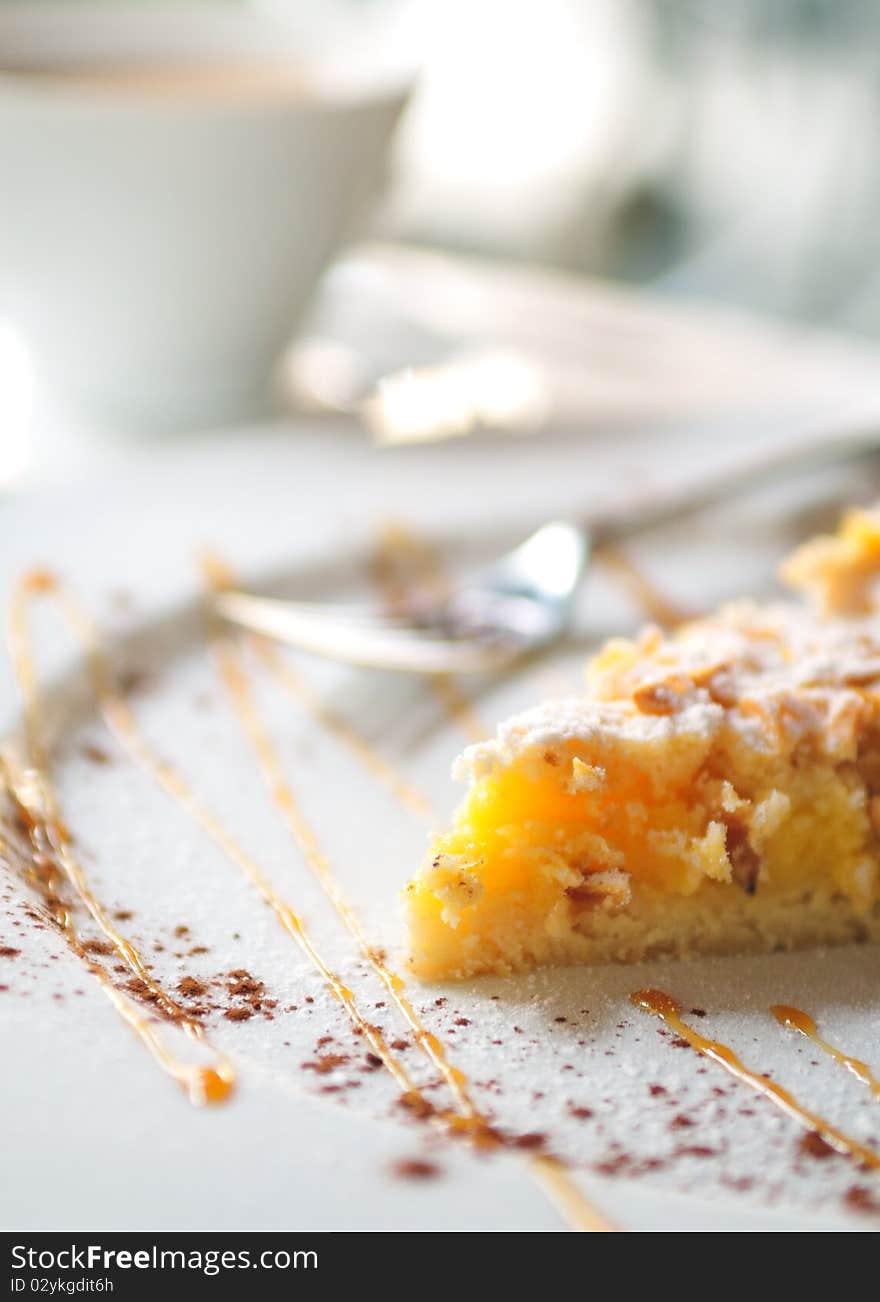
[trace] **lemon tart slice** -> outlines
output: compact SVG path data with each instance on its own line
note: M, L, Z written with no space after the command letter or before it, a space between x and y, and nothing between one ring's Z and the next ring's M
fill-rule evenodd
M757 951L880 937L880 510L849 513L838 536L812 541L789 560L782 572L809 600L764 607L739 602L668 637L650 627L635 641L613 640L590 662L585 696L546 704L502 724L494 740L467 748L454 770L471 785L452 829L436 838L420 871L406 889L410 967L423 980L522 971L540 964L639 960L652 957Z

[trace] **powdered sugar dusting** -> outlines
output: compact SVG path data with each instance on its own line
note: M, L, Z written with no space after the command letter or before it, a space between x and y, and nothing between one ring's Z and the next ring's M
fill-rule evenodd
M533 750L551 750L571 742L592 742L616 739L633 743L659 744L678 736L711 738L723 719L723 708L711 703L696 703L676 715L658 716L639 714L629 702L603 702L584 696L547 702L508 720L500 725L495 739L468 747L455 763L452 775L458 779L469 775L478 777L499 764L509 764L518 756Z
M727 606L715 615L692 623L670 638L649 627L636 641L612 640L589 664L585 695L547 702L500 724L495 740L469 747L454 765L453 776L476 778L533 750L551 750L576 741L588 748L597 742L655 746L685 738L709 742L723 730L754 750L786 752L803 743L839 762L855 752L859 733L880 714L880 615L829 617L791 603L761 607L744 602Z

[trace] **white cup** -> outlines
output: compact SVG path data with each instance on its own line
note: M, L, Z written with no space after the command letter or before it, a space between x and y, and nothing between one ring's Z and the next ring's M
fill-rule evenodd
M130 427L192 427L238 420L266 410L274 366L304 310L321 271L352 227L353 220L381 177L387 144L406 98L410 74L367 59L367 72L337 28L327 32L327 0L321 2L323 24L309 28L301 4L287 7L300 21L294 27L279 14L243 7L6 4L0 8L0 315L21 331L53 393L69 396L80 408ZM169 68L185 66L211 76L211 88L160 85ZM70 75L105 66L138 68L138 79ZM261 74L253 87L218 74L232 64Z

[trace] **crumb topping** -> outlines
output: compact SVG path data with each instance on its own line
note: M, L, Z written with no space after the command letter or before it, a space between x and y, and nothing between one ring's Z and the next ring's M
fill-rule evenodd
M618 741L638 746L664 745L681 738L709 742L725 729L753 750L786 752L805 744L837 762L855 757L858 736L880 713L880 614L829 620L793 604L761 607L739 602L666 638L652 627L634 641L612 640L588 667L586 695L546 703L502 723L495 739L468 748L454 767L455 776L478 778L532 750L555 754L572 742ZM601 783L602 772L579 761L570 779L576 790L593 789Z

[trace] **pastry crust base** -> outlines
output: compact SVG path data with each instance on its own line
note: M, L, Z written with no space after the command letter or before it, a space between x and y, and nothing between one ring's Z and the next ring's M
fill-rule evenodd
M880 901L868 914L856 909L847 897L824 890L764 893L759 899L717 883L708 883L691 896L680 897L646 887L636 888L626 910L610 916L599 909L559 935L537 928L534 914L512 905L498 921L497 936L488 933L458 938L445 927L430 934L413 926L409 969L423 981L455 980L490 974L508 975L542 966L637 962L653 960L690 959L708 955L753 954L880 940Z

